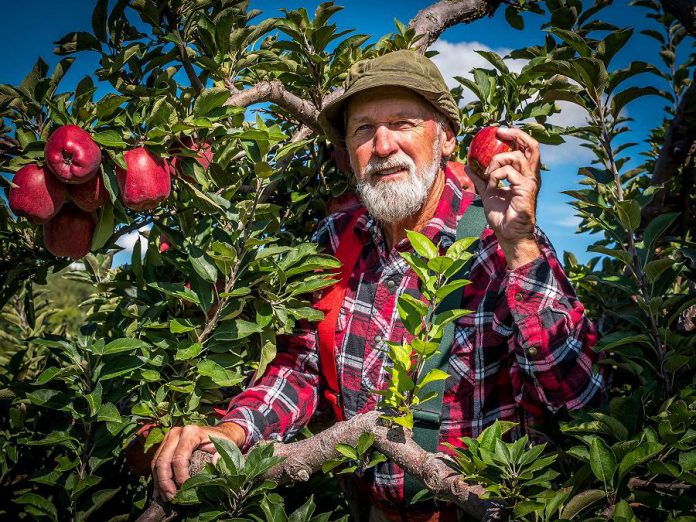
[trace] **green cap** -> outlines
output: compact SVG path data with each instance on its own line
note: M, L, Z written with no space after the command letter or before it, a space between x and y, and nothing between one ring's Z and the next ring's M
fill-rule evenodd
M422 96L449 120L456 135L460 129L460 117L458 108L437 66L429 59L418 52L407 50L399 50L375 58L358 61L349 68L344 85L344 93L324 106L319 115L319 122L330 141L341 145L345 140L345 132L344 113L348 99L352 96L369 89L386 86L394 86L408 88Z

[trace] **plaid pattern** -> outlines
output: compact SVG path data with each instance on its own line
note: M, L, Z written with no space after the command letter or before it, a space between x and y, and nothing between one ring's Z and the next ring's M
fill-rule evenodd
M543 255L525 266L510 271L491 228L483 233L470 276L472 283L464 288L461 307L475 312L458 319L449 365L449 377L446 381L439 450L449 451L442 443L461 446L461 436L474 437L497 419L520 423L513 436L520 436L561 408L576 409L595 399L604 382L601 374L593 370L595 332L545 235L537 229L537 239ZM410 337L399 318L395 300L404 292L420 298L417 277L398 253L413 251L407 238L388 251L378 223L366 214L356 223L356 231L365 243L350 282L338 321L336 337L338 371L346 418L375 409L381 397L371 391L386 388L387 343ZM259 382L232 400L223 421L235 421L247 431L246 448L260 440L287 440L308 423L319 403L321 382L315 330L306 324L296 335L279 340L278 355ZM463 191L455 178L448 170L445 189L434 216L421 232L445 249L454 241L457 220L476 195ZM367 471L359 480L362 488L368 488L374 501L396 506L403 502L404 473L397 465L387 462ZM353 213L346 211L330 215L317 230L316 240L332 254Z

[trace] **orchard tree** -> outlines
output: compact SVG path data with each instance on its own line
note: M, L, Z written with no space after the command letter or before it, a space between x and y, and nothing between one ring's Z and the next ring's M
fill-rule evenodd
M263 18L243 0L95 0L91 32L72 32L56 43L55 53L64 57L52 71L41 58L20 85L0 85L0 167L5 198L0 200L0 364L0 480L3 496L0 514L11 519L144 519L327 520L347 515L347 506L318 487L297 501L301 489L286 485L365 469L389 457L422 482L425 494L453 500L474 519L555 520L692 520L696 499L696 335L696 256L693 183L696 176L696 90L693 53L684 59L696 33L696 5L693 0L634 0L630 8L645 14L653 25L642 32L660 45L659 53L617 69L613 58L634 39L633 31L601 20L610 0L584 6L580 0L515 1L440 0L371 44L370 36L338 29L331 17L342 8L327 1L310 14L305 9L284 10L281 18ZM547 435L550 445L505 438L510 423L497 422L446 454L426 453L411 438L412 413L433 373L413 380L412 348L420 366L449 318L433 316L444 290L463 287L445 268L468 260L467 240L454 244L443 257L422 235L410 234L417 255L408 259L429 291L427 303L400 302L401 318L415 336L412 345L390 347L392 381L384 399L390 411L360 415L324 430L312 425L295 441L260 444L245 454L223 440L214 441L221 458L213 465L205 453L196 454L189 479L169 506L152 500L148 460L168 429L190 423L213 424L230 399L263 372L276 355L276 336L292 333L299 321L320 321L322 314L310 306L311 294L331 285L338 261L317 250L310 238L319 221L352 197L352 180L345 150L327 141L317 123L318 110L340 92L346 70L357 60L409 48L424 53L451 25L474 22L501 9L512 27L524 30L527 10L545 17L537 44L502 55L478 52L491 65L474 69L452 92L459 101L467 88L476 100L462 106L462 137L457 154L463 162L475 131L496 123L519 126L543 143L563 148L565 135L580 138L595 158L580 170L583 188L568 193L581 220L580 231L595 233L594 258L584 264L566 252L565 267L600 332L600 362L613 370L604 405L559 419ZM623 109L645 96L663 97L665 106L645 140L642 164L630 156L634 144L622 140L633 124ZM98 53L100 66L68 92L60 82L81 53ZM43 285L58 280L81 289L81 321L66 321L67 301ZM584 126L558 127L549 123L561 100L578 105L587 115ZM135 232L145 240L135 242L130 262L114 266L119 239ZM508 67L511 59L525 61L519 73Z

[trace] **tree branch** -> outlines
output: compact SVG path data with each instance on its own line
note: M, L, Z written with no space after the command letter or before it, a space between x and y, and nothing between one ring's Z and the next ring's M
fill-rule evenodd
M342 457L335 447L340 443L355 446L362 433L372 433L375 437L374 447L417 479L435 495L455 502L464 512L478 520L486 521L501 520L502 508L493 501L480 499L485 490L482 486L469 484L455 471L446 464L450 457L440 453L428 453L414 442L410 432L400 427L388 427L380 422L380 412L375 411L358 415L345 422L340 422L308 439L288 444L274 443L274 455L285 458L282 462L267 471L264 478L281 483L296 482L306 482L314 472L318 471L325 462ZM171 514L162 503L155 500L137 522L160 521ZM196 450L190 465L191 477L199 472L213 457L208 453Z
M486 15L492 15L500 4L502 0L442 0L418 12L409 24L409 27L414 28L417 35L423 35L418 44L419 52L424 53L430 45L432 45L447 28L460 23L469 23Z
M266 102L272 102L286 110L296 117L300 122L309 127L315 132L322 132L318 123L318 116L319 112L315 106L310 102L302 99L286 90L283 84L277 80L263 81L249 88L232 95L227 101L225 105L232 105L244 107L257 103Z
M696 36L696 0L659 0L664 10L679 20L682 25L691 36Z
M690 151L696 142L696 73L694 80L684 93L677 109L676 115L672 121L664 137L664 143L656 161L651 181L652 186L663 184L672 179L679 169L685 162ZM650 204L643 209L643 215L645 224L653 217L662 211L666 192L664 188L656 192Z

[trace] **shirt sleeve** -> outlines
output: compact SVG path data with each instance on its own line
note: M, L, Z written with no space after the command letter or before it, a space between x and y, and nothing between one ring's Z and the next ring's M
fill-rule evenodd
M220 422L233 421L246 431L246 439L241 450L245 451L261 440L288 440L308 423L316 409L319 398L320 378L318 368L318 357L315 328L305 321L302 321L301 330L290 336L278 336L278 353L259 381L236 397L230 402L227 413Z
M578 409L598 398L603 387L603 372L597 369L597 355L592 349L597 339L594 326L584 313L584 307L576 295L554 251L545 235L538 228L535 234L542 254L537 259L513 270L507 270L505 294L513 320L513 335L509 341L512 360L511 376L518 401L529 413L540 414L539 404L554 413L564 407L570 410Z

